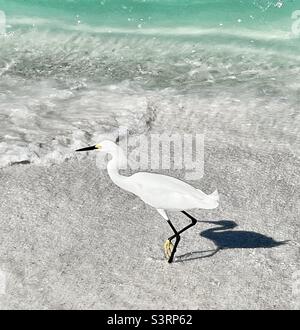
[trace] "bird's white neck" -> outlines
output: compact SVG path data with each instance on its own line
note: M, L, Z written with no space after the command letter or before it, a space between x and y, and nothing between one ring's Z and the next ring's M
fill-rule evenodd
M116 150L109 152L112 157L112 159L108 162L107 166L107 170L109 175L111 179L115 184L123 189L128 190L128 177L121 175L119 172L120 167L126 163L126 158L124 154L122 149L119 146Z

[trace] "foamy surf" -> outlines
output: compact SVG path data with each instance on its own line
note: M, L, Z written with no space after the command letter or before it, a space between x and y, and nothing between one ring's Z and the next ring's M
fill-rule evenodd
M16 1L17 5L0 0L0 9L6 13L6 33L0 36L0 168L17 163L50 164L63 161L72 157L72 149L95 142L98 135L111 133L122 125L135 133L156 132L207 133L206 139L231 142L238 137L239 141L255 148L256 142L249 142L249 133L255 128L254 139L268 141L264 145L270 149L274 146L297 153L299 118L297 114L298 101L297 94L300 84L300 66L299 45L296 38L291 37L290 11L295 8L290 4L277 7L275 2L249 4L235 3L236 10L224 18L223 11L233 5L222 1L209 4L204 1L121 1L89 1L88 7L83 0L72 2L65 1L41 2L39 6L30 1L23 3Z

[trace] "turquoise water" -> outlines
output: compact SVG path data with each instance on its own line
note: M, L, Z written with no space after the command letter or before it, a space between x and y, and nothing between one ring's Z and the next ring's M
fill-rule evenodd
M7 1L0 0L0 6L11 18L15 17L40 18L60 21L71 25L78 22L78 15L82 24L86 24L94 26L114 27L136 29L139 23L143 28L162 27L172 27L185 26L207 28L218 28L220 23L224 23L224 28L248 28L256 30L265 29L269 31L274 29L282 31L290 31L290 18L291 12L299 8L297 1L255 0L166 0L77 0L70 1L66 0L38 0L20 1L13 0ZM55 23L49 23L54 27Z
M298 118L293 111L298 108L300 80L300 42L297 20L291 18L293 12L300 8L300 1L244 0L189 0L110 0L34 0L28 1L0 0L0 10L6 14L5 33L0 34L0 166L26 160L37 162L55 162L63 159L67 149L92 141L99 133L111 131L120 125L124 125L135 131L172 129L191 130L200 126L205 129L214 123L203 124L208 115L214 118L222 114L225 125L233 125L235 116L246 116L250 125L255 124L257 108L266 114L262 124L254 129L257 134L265 131L266 137L271 139L277 134L281 121L291 130L284 114L291 112L294 116L294 122Z

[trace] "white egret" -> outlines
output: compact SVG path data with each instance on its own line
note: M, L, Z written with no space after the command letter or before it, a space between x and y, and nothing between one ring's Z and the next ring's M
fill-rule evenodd
M168 176L159 174L144 172L140 172L127 177L119 174L119 170L122 164L127 161L122 149L116 143L106 140L99 144L75 151L82 151L99 150L105 153L110 154L112 158L108 162L107 167L108 173L111 179L116 185L125 190L134 194L147 204L157 209L161 216L167 221L174 233L172 236L167 239L164 245L164 251L169 263L172 262L181 237L179 235L196 224L197 220L185 211L193 209L213 209L218 206L219 198L217 190L209 195L178 179ZM169 218L166 211L180 211L192 220L192 223L180 230L176 230ZM174 245L171 241L175 239Z

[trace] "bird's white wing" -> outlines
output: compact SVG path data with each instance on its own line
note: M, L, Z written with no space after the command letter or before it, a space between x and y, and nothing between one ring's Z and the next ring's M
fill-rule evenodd
M205 193L198 189L197 189L185 182L173 177L160 174L144 172L140 172L132 175L130 179L142 188L146 188L147 190L151 190L151 192L166 193L172 192L175 193L181 193L186 194L197 193L198 198L202 194L204 199L208 196Z
M211 209L217 207L218 204L216 199L211 197L200 190L176 178L164 175L144 172L139 172L128 178L134 187L134 193L142 199L146 203L158 209L169 210L185 210L197 208Z

